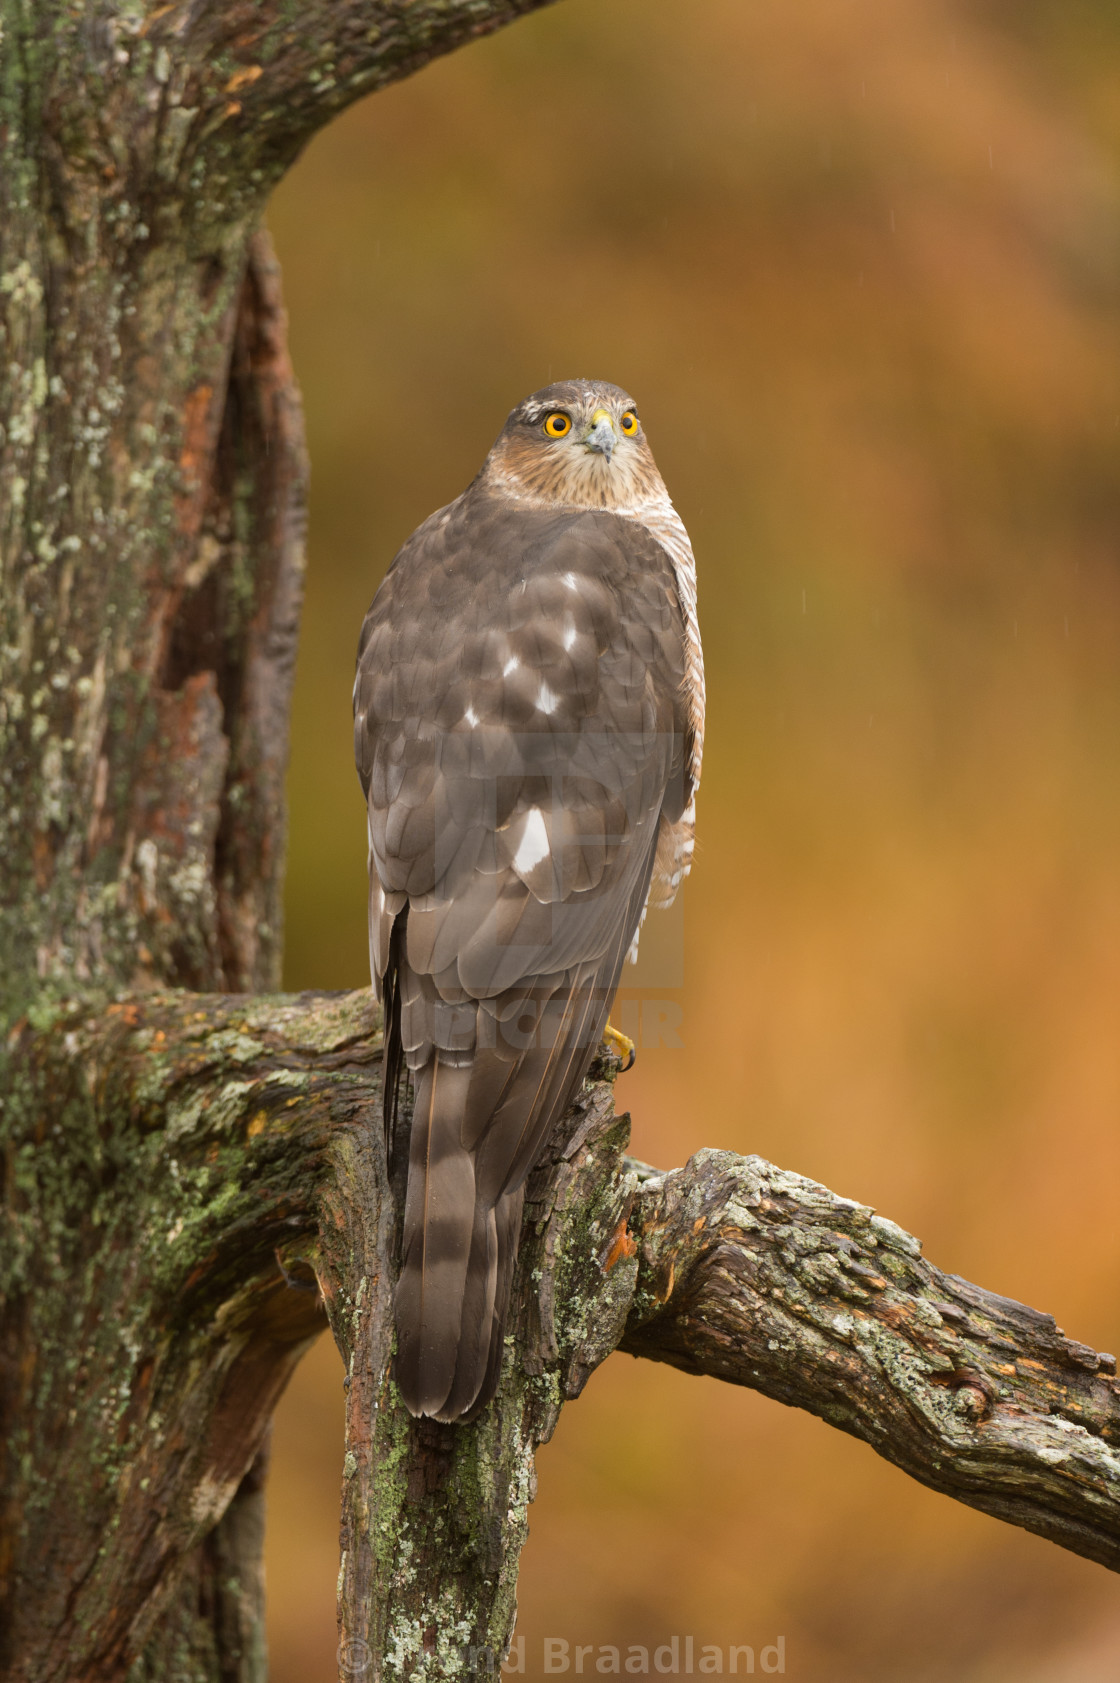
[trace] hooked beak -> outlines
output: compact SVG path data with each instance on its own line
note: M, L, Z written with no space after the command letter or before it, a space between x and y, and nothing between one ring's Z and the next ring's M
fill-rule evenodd
M592 415L591 428L584 441L585 448L591 452L603 454L609 463L618 438L612 418L606 409L600 408Z

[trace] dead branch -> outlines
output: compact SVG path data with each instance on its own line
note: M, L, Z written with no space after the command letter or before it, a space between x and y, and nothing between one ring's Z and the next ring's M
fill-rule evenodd
M631 1226L640 1248L641 1272L622 1350L743 1385L810 1412L869 1443L876 1452L933 1489L1111 1567L1120 1569L1120 1389L1114 1357L1067 1338L1051 1317L941 1271L922 1257L919 1241L873 1210L757 1158L708 1150L668 1175L642 1169Z

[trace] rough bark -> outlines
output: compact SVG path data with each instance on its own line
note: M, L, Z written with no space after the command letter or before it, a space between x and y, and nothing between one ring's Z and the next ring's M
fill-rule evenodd
M122 988L264 989L278 981L288 709L301 584L305 466L298 396L289 367L275 265L257 225L270 189L315 129L351 100L542 4L545 0L219 0L0 0L0 1018L19 1048L82 990L93 1003ZM123 1477L118 1373L143 1375L105 1345L116 1317L141 1347L171 1332L141 1325L147 1281L121 1260L146 1254L145 1222L174 1226L174 1184L164 1183L162 1204L127 1171L134 1143L118 1117L99 1135L57 1074L24 1055L0 1069L3 1196L11 1220L0 1255L4 1546L0 1548L0 1646L24 1676L119 1675L127 1662L150 1676L260 1678L259 1491L251 1475L215 1531L232 1473L197 1525L156 1509L139 1579L151 1601L138 1613L134 1584L113 1586L110 1564L128 1544L116 1535L88 1555ZM113 1617L91 1614L84 1642L102 1671L73 1669L62 1632L120 1593ZM203 1437L212 1402L196 1392Z
M946 1274L923 1259L919 1241L870 1209L757 1158L703 1150L683 1169L667 1175L639 1169L642 1178L631 1224L640 1251L641 1272L622 1350L743 1385L813 1413L857 1437L922 1483L1005 1521L1024 1527L1111 1568L1120 1570L1120 1393L1115 1356L1066 1338L1050 1316Z
M21 1425L8 1454L39 1469L69 1461L95 1471L79 1491L56 1476L9 1482L23 1497L5 1516L14 1561L6 1619L12 1675L27 1679L253 1675L255 1586L237 1578L254 1555L235 1534L259 1526L260 1459L271 1408L294 1364L328 1317L348 1366L340 1609L344 1668L373 1679L464 1676L499 1658L514 1626L517 1566L534 1488L534 1453L596 1366L615 1348L744 1385L820 1415L932 1487L1112 1567L1120 1566L1120 1393L1114 1360L1064 1338L1050 1318L934 1269L914 1239L869 1209L757 1159L706 1151L668 1175L624 1158L629 1119L613 1115L609 1065L601 1063L531 1181L503 1383L493 1406L471 1427L413 1422L390 1380L399 1201L380 1131L380 1024L369 994L240 997L149 992L95 1006L79 999L16 1027L9 1049L10 1091L32 1086L48 1101L9 1162L8 1218L19 1263L3 1365L10 1416ZM52 1229L31 1190L56 1129L81 1146L88 1167Z
M535 1493L534 1451L553 1434L563 1401L578 1395L590 1373L621 1338L636 1272L631 1246L622 1260L615 1241L625 1229L626 1182L620 1167L630 1122L614 1116L609 1084L590 1082L530 1180L501 1383L494 1402L472 1426L449 1427L410 1418L391 1381L392 1291L396 1276L401 1201L387 1177L380 1138L356 1131L346 1140L344 1170L325 1191L321 1280L335 1335L347 1364L347 1424L343 1490L340 1625L342 1669L373 1678L438 1679L496 1671L514 1629L518 1561L528 1533L528 1506Z
M399 1200L379 1132L380 1038L368 995L273 997L279 951L287 716L299 606L306 464L274 263L256 224L268 191L314 129L347 102L543 0L87 0L0 0L0 1411L0 1667L12 1678L257 1683L264 1677L260 1548L268 1418L289 1373L328 1318L348 1363L340 1612L345 1675L436 1678L484 1669L508 1640L536 1448L597 1363L615 1347L719 1375L820 1413L931 1485L1115 1566L1120 1535L1115 1364L1064 1340L1049 1321L927 1268L912 1241L865 1210L761 1163L705 1153L669 1177L627 1164L602 1065L530 1185L505 1372L495 1405L466 1429L415 1424L401 1408L389 1375Z
M6 872L0 916L0 1005L17 1008L34 987L93 979L206 987L274 986L279 937L277 897L283 856L282 770L300 562L303 455L273 273L254 232L269 191L313 131L349 101L544 3L537 0L252 0L88 0L0 0L0 585L3 595L0 689L0 852Z
M230 1504L260 1450L272 1409L295 1362L324 1325L316 1293L289 1290L280 1265L316 1230L315 1187L323 1168L327 1124L345 1103L345 1084L334 1079L326 1095L311 1068L315 1052L286 1039L283 1014L269 1039L259 1040L245 1001L204 1007L184 993L162 1006L157 995L102 1007L62 1004L15 1025L9 1040L3 1353L7 1564L3 1628L12 1675L36 1679L121 1678L154 1636L156 1653L217 1647L232 1609L213 1605L214 1561L200 1556L190 1564L182 1602L170 1608L179 1573ZM338 1038L331 1011L323 1011L316 1032L329 1049ZM239 1562L250 1600L259 1551ZM213 1548L236 1553L238 1538L230 1528ZM170 1630L154 1635L155 1622L166 1609ZM247 1490L234 1518L243 1533ZM299 1094L299 1132L288 1124ZM248 1077L239 1072L251 1057L260 1061ZM225 1675L209 1665L199 1675Z
M474 1427L453 1429L412 1422L389 1380L398 1223L379 1120L381 1040L371 995L247 997L148 992L96 1006L78 999L16 1024L9 1041L8 1091L38 1095L34 1109L17 1105L27 1131L10 1137L6 1211L11 1241L2 1367L9 1420L5 1531L11 1545L4 1623L10 1674L31 1680L165 1676L170 1656L224 1677L201 1651L232 1622L245 1648L253 1644L252 1587L207 1619L188 1620L183 1609L226 1581L197 1550L236 1495L240 1528L272 1407L300 1354L325 1326L324 1303L349 1368L341 1628L351 1656L368 1651L370 1676L394 1676L394 1654L412 1676L447 1676L460 1647L501 1651L513 1627L517 1567L533 1485L533 1451L553 1430L561 1404L621 1338L637 1268L625 1241L624 1122L614 1118L607 1084L589 1084L557 1147L533 1176L510 1335L522 1357L508 1362L497 1402ZM70 1181L48 1226L41 1190L53 1138L82 1148L86 1172ZM78 1484L58 1477L59 1463L95 1470Z

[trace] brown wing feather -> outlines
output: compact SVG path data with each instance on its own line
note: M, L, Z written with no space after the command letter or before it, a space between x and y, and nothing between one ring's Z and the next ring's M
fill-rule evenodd
M611 514L538 511L511 505L477 487L419 528L392 566L363 626L355 693L355 743L369 813L371 957L376 987L389 991L395 1014L387 1024L387 1068L403 1057L415 1086L400 1280L396 1300L398 1384L411 1411L451 1421L476 1414L496 1388L525 1181L552 1126L570 1102L590 1063L647 893L662 817L675 821L684 805L683 623L670 559L638 525Z

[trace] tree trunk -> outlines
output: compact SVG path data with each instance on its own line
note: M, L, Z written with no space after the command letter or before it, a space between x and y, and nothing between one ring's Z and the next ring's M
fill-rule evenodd
M1120 1409L1113 1361L1064 1339L1050 1321L931 1270L911 1239L863 1208L755 1161L704 1153L670 1177L629 1163L602 1062L530 1182L504 1372L496 1401L468 1428L411 1421L390 1379L399 1200L380 1137L380 1024L369 994L277 997L288 709L300 596L306 466L275 265L257 223L269 190L315 128L352 99L539 5L541 0L180 0L0 0L0 1179L5 1221L0 1263L0 1667L28 1683L264 1679L260 1544L269 1416L296 1361L328 1320L348 1364L339 1655L345 1676L438 1678L495 1665L510 1637L535 1450L595 1366L615 1347L760 1388L859 1434L915 1477L1112 1566L1120 1565Z
M299 401L289 365L276 267L258 222L269 191L315 129L355 98L540 5L544 0L307 0L294 26L282 0L204 0L190 6L114 0L0 0L0 1013L18 1040L54 1021L62 1002L160 986L248 991L275 986L279 973L288 713L300 600L306 472ZM269 1409L316 1322L305 1295L284 1320L234 1456L193 1499L190 1519L164 1507L154 1475L136 1470L143 1421L160 1416L164 1456L183 1455L151 1393L169 1345L186 1337L137 1264L149 1232L184 1230L169 1246L183 1259L193 1242L176 1181L144 1182L153 1147L135 1119L101 1110L89 1070L90 1098L32 1056L15 1066L0 1068L7 1230L1 1263L0 1396L3 1400L0 1661L27 1678L124 1675L261 1678L260 1447ZM127 1488L149 1492L128 1582L107 1563L123 1544ZM182 1427L202 1431L217 1393Z

